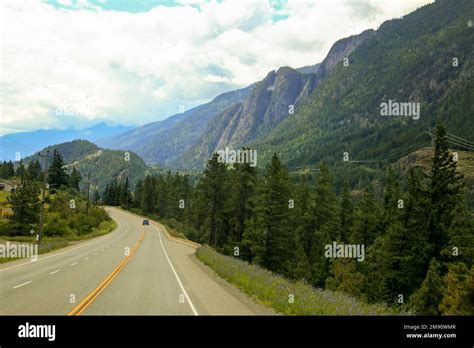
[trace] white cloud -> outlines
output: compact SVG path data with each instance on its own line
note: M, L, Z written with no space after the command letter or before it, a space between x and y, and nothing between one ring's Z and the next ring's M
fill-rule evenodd
M68 7L73 5L72 0L57 0L57 1L60 5Z
M75 2L74 9L56 8L43 2L8 0L1 2L2 60L2 115L1 124L5 130L83 126L103 120L119 123L140 124L157 120L179 111L180 104L188 108L228 90L243 87L262 78L271 70L286 65L296 67L314 64L321 61L334 41L369 28L375 28L385 20L405 14L431 0L414 0L383 2L374 0L358 1L315 1L293 0L277 13L288 13L288 19L272 22L272 16L275 12L265 0L230 0L219 3L190 0L181 0L183 6L170 7L158 6L147 12L131 13L102 10L84 0ZM58 116L54 111L65 104L77 106L86 101L94 101L94 115ZM191 6L199 3L200 9Z

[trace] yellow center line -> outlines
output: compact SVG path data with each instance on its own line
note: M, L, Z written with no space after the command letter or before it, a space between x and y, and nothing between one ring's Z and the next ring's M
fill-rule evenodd
M144 237L144 232L143 230L139 240L135 244L130 254L124 258L112 272L107 276L104 279L98 286L67 314L69 316L77 316L83 313L87 308L97 297L112 281L130 260L136 252L140 244Z

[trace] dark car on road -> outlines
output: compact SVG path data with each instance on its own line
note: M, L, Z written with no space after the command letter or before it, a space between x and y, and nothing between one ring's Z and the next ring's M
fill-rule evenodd
M141 224L146 225L148 226L149 224L149 220L145 220L147 219L143 220L143 223Z

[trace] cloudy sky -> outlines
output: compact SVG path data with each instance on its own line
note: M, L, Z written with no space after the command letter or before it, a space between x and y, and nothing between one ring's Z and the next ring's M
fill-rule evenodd
M243 87L264 77L271 70L283 66L299 67L320 62L336 40L371 28L376 29L384 20L402 16L432 0L224 0L220 1L176 0L2 0L0 4L1 56L1 114L0 120L1 134L41 128L46 129L83 128L104 121L113 124L139 125L158 120L207 101L223 92Z

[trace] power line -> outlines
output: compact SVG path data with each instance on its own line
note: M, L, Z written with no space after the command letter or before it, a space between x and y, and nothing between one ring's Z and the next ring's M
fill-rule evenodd
M474 146L474 142L472 142L468 140L462 138L451 133L446 133L450 136L458 139L473 146Z
M423 146L423 141L410 146L410 148L408 145L424 135L425 135L425 133L421 133L421 134L414 138L411 142L406 144L400 148L396 151L389 155L384 157L380 156L373 159L359 160L354 160L348 162L355 163L379 163L398 157L403 157L422 148Z
M451 138L447 138L447 141L452 144L463 147L467 148L471 150L474 150L474 145L467 145L458 141L454 140Z
M0 138L0 139L4 139L9 141L17 146L23 147L23 148L28 150L31 151L36 152L37 150L38 149L34 149L17 141L10 138L6 135L5 135Z
M474 146L473 146L466 145L459 143L453 139L449 137L446 137L447 142L453 145L457 146L462 147L471 151L474 151ZM436 135L428 131L427 133L431 135L433 139L437 136Z
M471 147L456 143L452 141L448 140L449 143L456 146L461 147L468 150L473 151L474 151L474 147Z

